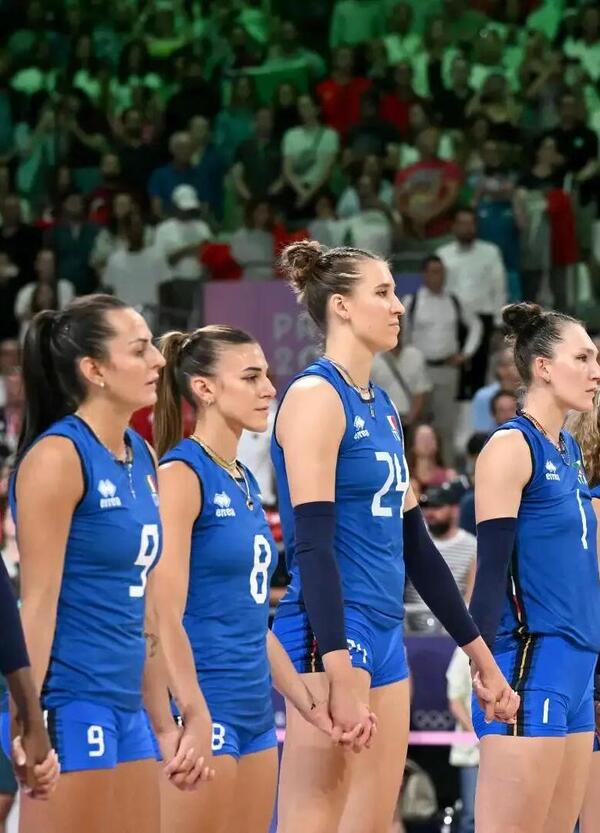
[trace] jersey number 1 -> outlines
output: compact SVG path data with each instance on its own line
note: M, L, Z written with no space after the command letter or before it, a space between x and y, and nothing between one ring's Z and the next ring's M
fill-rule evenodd
M382 487L375 494L372 501L372 515L375 517L392 517L393 512L391 507L383 507L381 503L383 496L384 498L393 487L395 491L403 493L401 502L400 513L402 515L404 500L404 496L409 486L408 476L404 481L402 474L402 464L397 454L391 454L387 452L375 452L375 457L377 461L386 463L388 467L388 475ZM403 470L406 472L406 465Z
M148 573L154 562L157 556L159 547L159 537L158 526L155 524L147 524L142 527L139 553L133 565L142 568L140 574L140 584L130 585L129 590L129 596L132 598L140 598L144 596Z

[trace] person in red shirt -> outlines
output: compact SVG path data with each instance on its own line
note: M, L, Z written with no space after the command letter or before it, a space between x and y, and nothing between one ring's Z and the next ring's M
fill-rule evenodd
M416 142L421 160L397 172L395 200L397 209L402 215L407 236L420 241L442 237L450 232L452 224L452 212L456 205L463 173L456 163L443 160L438 157L439 131L434 127L428 127L419 134Z
M343 140L348 131L357 124L360 118L360 103L363 93L371 87L371 80L363 77L353 76L354 64L354 51L349 47L344 46L337 49L333 55L331 76L317 85L316 94L321 107L322 116L324 123L338 131Z
M410 63L403 61L396 64L391 73L391 82L392 88L390 92L382 97L379 108L379 115L381 119L392 124L403 136L408 133L410 108L415 103L421 102L420 98L413 89L413 71Z

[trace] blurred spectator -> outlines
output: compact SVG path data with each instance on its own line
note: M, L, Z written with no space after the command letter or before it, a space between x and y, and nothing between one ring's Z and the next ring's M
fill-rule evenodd
M44 190L47 186L51 172L57 161L57 130L55 113L52 101L42 92L30 99L14 131L14 140L17 163L15 179L19 193L26 196L36 207L40 204Z
M471 435L467 441L466 452L465 473L470 485L461 498L459 506L459 527L474 535L476 535L476 525L474 487L474 478L476 462L478 457L490 436L489 433L480 432Z
M413 71L410 62L405 60L396 64L390 71L390 83L391 91L382 97L379 106L379 115L382 120L393 125L400 135L404 136L408 131L409 125L409 113L411 105L420 100L413 87Z
M444 161L438 157L440 133L434 128L427 128L418 135L417 144L421 160L399 171L396 177L396 205L404 220L406 233L416 241L427 241L430 248L434 247L439 240L447 235L452 226L451 214L457 200L462 176L461 170L455 163Z
M458 833L475 833L475 799L479 760L479 747L476 742L453 744L450 751L450 764L459 769L461 806ZM448 706L456 721L456 732L474 732L471 715L472 681L469 659L462 649L456 647L446 673Z
M7 338L0 341L0 407L4 406L6 399L6 388L5 377L15 368L19 367L21 359L20 350L20 342L16 339Z
M2 226L0 230L0 249L18 269L20 282L24 283L33 278L33 263L42 242L40 231L27 223L23 222L21 204L17 195L10 194L5 197L0 205L0 212L2 219Z
M432 384L428 374L424 354L412 344L405 344L404 330L402 326L397 347L391 351L377 354L374 360L371 377L374 382L379 385L388 393L399 414L403 427L407 428L418 422L425 416L427 400L432 388Z
M149 56L157 62L163 62L170 58L186 45L191 34L189 30L177 31L175 23L175 13L170 4L156 4L148 16L147 31L145 40Z
M8 161L14 153L14 131L22 104L21 98L10 85L10 58L3 50L0 54L0 161Z
M91 34L82 34L75 40L66 72L67 83L73 88L81 90L90 100L100 104L106 110L108 106L109 96L109 75L108 68L101 63L94 53L94 48Z
M365 250L371 251L384 259L389 258L392 253L394 241L400 237L401 231L401 218L387 203L379 198L375 181L369 175L363 174L357 182L357 191L359 199L360 211L345 221L344 239L347 244Z
M326 72L326 63L321 55L305 46L299 36L298 29L295 23L289 20L283 20L279 27L277 41L269 50L268 56L263 66L272 70L305 65L310 81L314 82L322 78Z
M156 229L155 245L170 267L171 279L180 279L195 281L203 277L203 269L199 259L199 251L201 246L212 238L212 233L208 224L200 218L201 204L193 187L183 184L176 187L172 194L172 200L174 207L174 216L160 223Z
M448 161L453 161L456 155L454 149L455 138L456 134L438 128L434 123L430 112L423 101L412 102L409 109L408 124L408 131L402 143L390 152L390 161L393 152L397 160L394 168L399 169L405 168L419 161L418 139L422 132L429 129L438 130L439 144L437 154L439 158Z
M565 88L565 70L564 55L553 52L549 52L547 38L540 32L535 33L531 32L527 41L522 61L518 71L524 104L520 123L523 129L529 136L537 134L541 130L547 130L555 127L558 120L558 97Z
M168 101L165 113L165 122L169 127L169 131L181 131L187 128L192 117L196 115L202 115L210 121L215 118L220 109L221 103L219 85L205 80L202 62L199 58L191 57L186 61L179 89Z
M533 151L533 167L519 177L513 201L514 216L520 231L520 263L523 298L527 301L537 301L545 274L549 276L550 287L557 305L564 304L566 299L566 291L564 270L553 266L551 252L551 229L548 200L548 194L563 187L564 175L555 137L548 135L540 138Z
M483 155L483 145L491 136L491 126L489 120L484 116L480 114L466 120L464 134L464 139L459 148L459 152L457 158L466 174L470 174L479 172L484 168Z
M496 427L500 426L507 422L515 417L517 409L517 398L515 393L510 390L499 390L493 396L490 403L490 411Z
M76 186L85 193L89 193L98 184L100 163L102 156L108 149L108 137L109 130L106 118L94 105L87 95L80 90L74 89L64 99L58 114L58 122L63 135L65 161L73 169Z
M455 215L453 230L455 241L443 246L436 251L446 268L448 290L456 296L465 310L478 316L483 326L483 332L480 344L463 376L464 389L462 393L470 399L475 391L485 384L491 339L495 326L499 325L501 311L507 300L507 286L505 270L499 249L495 245L477 239L475 216L471 209L459 209Z
M31 320L38 311L45 309L62 310L73 298L75 294L73 285L67 280L60 278L57 274L55 253L52 249L44 248L38 252L35 262L36 281L25 284L19 291L15 301L15 315L21 324L20 333L20 341L23 342Z
M442 61L431 62L430 67L430 85L433 97L433 106L440 124L449 129L463 129L465 125L467 107L473 96L473 91L470 85L470 65L462 55L457 55L452 62L450 74L450 89L445 87L442 77Z
M379 0L336 0L331 19L329 41L330 47L334 49L339 46L348 45L352 46L381 36L385 30L385 19L383 7Z
M75 190L63 197L61 217L59 222L47 232L47 245L55 251L60 277L71 283L77 295L87 294L95 290L98 281L90 262L90 258L99 228L85 220L85 209L83 196Z
M495 425L491 410L491 403L494 396L501 390L507 390L516 393L521 383L514 361L514 352L512 348L507 347L493 354L491 361L491 368L496 381L480 388L474 395L471 407L471 419L473 431L488 433L494 429Z
M462 490L459 481L454 481L427 488L421 495L419 500L430 535L448 566L458 587L467 604L471 595L475 577L477 545L475 536L458 527L458 505ZM408 613L407 620L411 631L424 631L431 630L432 614L427 612ZM405 592L405 604L425 604L411 582L407 580ZM437 625L438 631L442 627Z
M495 139L510 144L518 143L519 134L517 126L520 115L520 108L510 92L507 81L503 73L490 73L483 83L481 88L476 94L469 104L466 111L467 116L482 115L490 122L492 134Z
M298 111L297 102L298 94L296 88L288 83L282 83L278 88L275 96L274 113L274 134L275 138L281 140L286 132L298 124Z
M449 41L459 46L464 45L469 48L487 22L485 14L469 6L466 0L445 0L443 7L443 22Z
M323 122L338 132L343 141L350 129L356 126L361 116L361 98L371 85L371 81L366 78L354 75L355 59L354 51L349 46L343 46L336 49L333 54L331 75L316 86L316 96L321 108Z
M420 35L413 30L413 10L409 2L397 2L390 9L386 27L386 33L383 38L387 62L391 66L395 65L402 61L410 61L422 48L422 40Z
M100 166L101 181L89 196L89 205L88 216L92 222L102 225L106 224L110 217L113 201L118 191L123 189L123 182L119 156L111 152L103 155Z
M422 492L431 486L440 486L444 483L455 478L456 474L455 470L447 466L442 455L442 449L439 437L434 427L426 423L420 423L409 432L407 452L407 459L411 476L411 483L418 499Z
M567 56L578 61L594 83L600 79L600 11L595 3L581 6L580 15L580 27L577 38L568 38L564 45L564 50Z
M21 368L15 365L3 377L5 396L4 403L0 409L0 458L2 466L8 457L12 457L16 451L21 430L24 411L24 389Z
M276 401L271 401L269 408L269 414L266 432L259 433L243 430L238 449L238 457L241 462L248 467L257 480L263 506L271 507L276 505L275 480L273 467L270 454L270 447L277 408Z
M286 199L289 195L288 217L307 217L312 214L317 197L329 179L339 148L339 138L336 132L320 123L318 109L313 99L308 94L298 98L298 114L302 125L290 129L284 135L282 145L284 176L288 185Z
M318 198L315 205L315 218L308 225L308 233L311 238L330 248L343 245L345 238L345 224L337 218L333 196L327 192L322 192Z
M378 114L379 104L379 96L370 90L362 94L360 101L360 120L347 132L346 143L350 164L361 163L367 158L373 156L380 158L386 157L390 145L399 141L399 134L393 125L379 118Z
M179 185L187 185L192 187L199 198L207 203L216 213L220 211L222 203L222 185L223 171L220 156L210 140L209 124L204 120L202 125L203 131L196 130L196 141L194 146L190 133L182 132L175 133L170 137L169 146L173 161L153 172L149 182L148 189L152 203L153 214L157 217L165 217L173 208L172 194ZM195 151L199 156L199 160L193 165L192 158Z
M126 192L116 193L112 201L109 219L105 227L99 229L90 258L90 263L96 271L101 282L103 273L109 258L113 252L124 249L129 247L130 229L130 218L133 211L140 213L140 208L133 200L130 194ZM148 246L152 244L154 237L152 227L144 226L144 245Z
M281 144L273 135L273 111L268 107L261 107L256 111L254 119L254 137L243 142L237 151L235 163L232 170L232 175L237 194L246 202L261 198L275 198L283 189Z
M123 112L117 136L118 140L117 151L125 181L130 185L135 192L138 199L146 196L148 182L152 171L156 169L159 160L157 148L152 144L144 140L142 113L136 108L130 107Z
M19 325L14 313L14 302L22 283L18 268L15 264L10 261L6 254L0 252L0 342L4 342L7 339L12 339L18 335L19 329Z
M138 98L139 91L157 93L164 89L164 83L158 73L152 71L151 63L145 43L141 40L131 39L123 48L120 55L117 71L110 83L110 94L112 108L118 112L131 109Z
M369 155L364 159L355 184L349 185L342 193L337 204L337 214L340 219L345 219L360 213L361 207L357 184L361 176L367 175L373 180L374 186L378 199L392 208L394 197L394 189L390 182L383 177L383 167L380 158L375 155Z
M402 321L406 342L418 348L425 357L428 373L432 383L431 408L434 424L441 438L445 460L452 461L454 457L454 435L457 417L457 400L459 389L460 367L470 360L480 345L483 329L479 318L461 304L458 298L446 288L446 274L443 261L438 256L428 256L423 263L423 286L413 295L402 298L405 311Z
M243 269L242 279L256 281L273 279L275 270L274 259L274 245L272 208L268 200L259 200L249 202L246 207L244 226L233 233L230 243L232 256Z
M562 173L573 173L577 183L582 183L596 176L598 172L598 138L594 131L587 127L581 113L581 105L575 94L568 92L561 96L560 102L559 125L548 134L555 140L557 150L562 164Z
M230 167L234 160L239 146L253 135L256 105L256 97L254 87L248 75L241 75L232 81L230 103L219 112L214 124L214 142L226 167Z
M111 289L118 298L135 307L149 307L155 309L158 302L158 286L170 278L171 272L163 254L157 247L146 245L145 240L147 231L138 209L134 208L126 216L120 231L126 237L109 257L103 277L103 285Z

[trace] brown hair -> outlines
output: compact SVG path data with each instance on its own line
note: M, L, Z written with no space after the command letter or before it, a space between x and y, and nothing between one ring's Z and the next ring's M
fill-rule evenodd
M255 339L246 332L224 325L210 325L198 329L191 333L174 331L167 333L160 338L159 347L166 363L159 380L157 390L157 400L154 413L154 441L159 458L181 440L183 435L181 398L184 398L195 410L199 406L191 391L190 378L194 376L214 376L219 354L223 348L255 343Z
M322 332L327 330L327 301L333 294L350 295L361 275L360 262L366 260L382 260L368 251L350 247L329 248L322 246L316 241L306 240L286 246L281 255L280 265L299 300L307 309L312 319Z
M554 311L543 311L539 305L525 302L507 305L502 311L502 318L507 330L506 340L513 348L516 367L525 386L530 386L532 379L532 364L535 357L552 358L556 344L563 340L562 332L565 324L582 324L567 314Z

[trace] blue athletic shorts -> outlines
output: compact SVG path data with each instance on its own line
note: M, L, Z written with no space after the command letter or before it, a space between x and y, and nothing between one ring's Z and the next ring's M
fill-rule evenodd
M140 760L156 758L153 741L144 710L130 712L85 701L73 701L67 704L45 712L48 731L51 742L58 755L62 772L109 769L115 768L118 764ZM9 741L9 713L3 712L2 717L2 742L5 752Z
M347 642L353 667L365 669L371 675L371 687L376 688L406 679L409 675L404 644L402 624L386 629L374 624L359 610L346 607L345 612L345 622ZM324 670L317 643L305 610L298 610L290 613L281 609L275 617L273 631L287 652L294 666L299 673L320 672Z
M569 734L594 731L595 725L593 693L594 670L597 659L597 654L579 647L559 636L536 636L530 635L516 640L507 650L495 654L495 658L504 675L521 697L521 702L516 724L509 725L494 721L487 725L477 700L473 697L473 725L479 738L489 735L506 735L530 737L563 737Z

